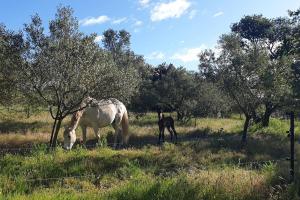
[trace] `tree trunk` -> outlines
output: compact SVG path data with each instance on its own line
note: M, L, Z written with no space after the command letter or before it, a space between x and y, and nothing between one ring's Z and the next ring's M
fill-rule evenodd
M55 117L54 122L52 128L51 136L49 144L51 147L52 145L54 133L56 129L57 120Z
M274 110L275 106L274 108L271 103L266 103L265 106L265 110L264 115L262 121L262 126L264 127L268 127L269 125L269 123L270 117L272 113L275 109Z
M246 114L246 119L245 119L243 132L242 137L242 146L244 146L247 142L247 133L249 125L249 124L251 117L247 115Z
M262 122L262 126L264 127L268 127L269 125L270 117L272 113L271 111L266 110L263 117Z
M51 136L50 140L49 144L50 142L50 147L54 147L56 146L52 144L54 144L54 137L56 133L57 127L59 130L60 126L60 124L58 128L58 123L57 123L61 117L60 110L60 106L58 106L56 113L56 115L54 116L52 115L52 111L51 107L50 110L49 110L53 119L54 119L54 122L52 128ZM57 136L56 137L57 139ZM56 144L56 141L55 142Z
M60 127L63 119L61 117L57 120L57 124L56 124L54 133L53 138L51 145L52 148L55 148L56 147L58 132L59 134Z

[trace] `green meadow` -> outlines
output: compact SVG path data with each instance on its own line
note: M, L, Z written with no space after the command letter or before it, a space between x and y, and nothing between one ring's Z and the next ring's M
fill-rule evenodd
M2 110L0 122L1 131L0 142L2 153L0 159L0 199L144 199L235 199L299 199L299 166L296 161L296 183L289 184L289 163L286 159L289 155L289 139L286 132L289 128L288 120L271 119L269 128L263 128L256 125L251 126L246 147L242 149L240 143L243 120L236 115L226 119L206 118L193 119L187 124L181 124L176 121L175 125L180 139L176 144L171 142L168 132L166 132L166 142L162 145L157 145L158 129L156 122L156 114L149 113L137 119L134 113L130 113L130 129L131 137L127 148L119 149L113 149L108 145L112 142L113 130L110 126L101 130L103 145L88 149L78 145L70 151L63 150L60 146L51 151L47 150L47 144L50 134L52 121L47 112L42 111L28 118L24 114ZM88 133L89 143L93 145L95 136L89 128ZM296 158L300 155L299 145L296 141ZM299 133L300 122L296 122L296 133ZM78 127L77 134L79 141L81 137L81 131ZM62 129L59 137L60 145L62 142ZM16 151L9 151L9 148L21 148ZM30 151L22 151L22 148L30 148ZM69 118L65 120L64 125L68 124Z

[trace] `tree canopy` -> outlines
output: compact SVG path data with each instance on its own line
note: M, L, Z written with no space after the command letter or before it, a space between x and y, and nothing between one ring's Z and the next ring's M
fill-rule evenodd
M132 68L119 68L116 62L112 59L111 52L101 49L99 45L94 42L96 34L86 35L79 31L78 23L77 19L73 16L73 10L68 7L59 7L54 19L49 22L49 34L45 34L41 19L38 15L33 16L30 24L26 24L24 30L26 34L26 48L23 54L24 62L22 69L23 73L19 72L20 76L19 82L23 90L30 91L38 94L41 99L49 105L51 114L55 121L54 122L51 140L52 145L55 146L57 136L62 120L68 115L78 110L81 103L84 98L89 95L99 98L115 97L123 101L128 102L136 90L138 85L138 76L136 76L136 70Z
M113 97L117 98L126 104L133 111L142 112L153 111L159 107L166 111L176 112L178 120L185 122L189 121L193 116L207 116L228 115L236 108L246 116L245 121L242 141L246 142L247 130L251 120L264 126L268 126L271 114L287 106L300 96L300 42L299 37L300 23L299 10L289 11L289 17L267 18L261 15L244 16L237 22L232 24L230 32L220 36L218 43L219 52L208 49L199 53L199 72L188 71L184 66L176 66L172 63L168 64L164 62L156 66L146 63L142 55L137 55L131 48L131 34L125 30L118 30L108 29L103 32L102 46L95 42L96 34L85 34L79 30L79 25L71 7L58 7L56 15L49 23L49 29L46 30L39 15L33 15L30 22L25 25L23 31L16 32L8 30L4 25L0 25L0 86L1 92L0 105L10 106L14 101L18 103L35 102L43 106L48 106L54 121L50 145L55 146L57 135L63 119L68 115L78 110L83 99L89 95L99 99Z

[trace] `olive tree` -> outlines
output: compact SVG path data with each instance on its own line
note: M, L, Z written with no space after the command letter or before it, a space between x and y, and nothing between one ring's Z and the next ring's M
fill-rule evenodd
M162 63L155 68L154 73L152 79L151 89L148 90L148 95L152 97L153 101L157 106L173 111L177 111L177 119L183 122L189 121L192 116L197 103L198 97L196 87L197 87L196 78L195 74L188 72L185 68L181 67L177 68L172 64Z
M251 58L250 63L255 68L255 73L257 76L257 83L256 90L259 91L257 98L259 98L263 108L262 114L258 113L257 115L263 126L268 126L271 114L277 109L284 106L286 98L290 95L291 91L290 75L291 63L292 60L290 56L282 54L282 47L287 45L286 40L287 35L289 35L291 29L289 27L289 20L285 18L268 19L260 15L255 15L251 16L244 16L238 23L234 23L231 28L232 32L237 34L240 38L240 45L243 51L248 54L248 57Z
M224 88L228 95L245 115L245 120L242 139L242 144L246 143L247 130L251 119L255 121L260 119L257 112L265 104L265 111L263 116L268 120L271 114L279 105L283 105L286 96L290 95L290 61L287 56L275 59L270 58L269 50L255 37L252 42L247 40L242 35L232 32L234 33L226 34L220 37L219 44L221 51L219 57L216 57L212 51L206 51L199 55L200 61L199 69L201 73L214 83L219 84Z
M92 95L98 97L128 97L133 91L128 91L134 83L129 83L128 79L135 74L130 71L119 70L111 58L109 52L103 50L94 42L96 35L85 35L79 31L78 21L73 15L73 10L68 7L59 7L54 19L49 22L49 34L46 34L42 25L42 21L38 15L33 16L31 23L25 25L26 41L26 50L24 54L24 62L22 72L21 86L23 90L27 90L38 94L41 99L48 104L51 115L54 120L50 142L51 147L55 147L58 134L62 121L66 116L75 112L80 108L81 101L88 95Z
M22 64L22 59L21 55L23 50L24 44L21 32L17 33L9 30L2 24L0 24L0 87L1 93L0 100L0 104L5 106L9 106L19 101L21 96L22 96L17 89L16 84L18 78L15 72L18 67Z

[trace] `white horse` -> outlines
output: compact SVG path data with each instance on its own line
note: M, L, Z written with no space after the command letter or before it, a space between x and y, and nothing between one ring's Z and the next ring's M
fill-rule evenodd
M99 142L100 137L99 128L107 126L111 124L115 130L115 134L114 147L116 147L118 137L122 136L121 144L127 144L129 134L128 133L129 122L128 117L127 110L124 104L118 100L113 98L98 101L90 97L88 97L82 101L81 107L82 109L74 113L71 120L70 126L65 129L64 134L64 148L70 150L74 144L76 140L76 136L75 131L78 125L80 125L82 129L83 139L84 144L86 144L86 131L87 127L92 127L96 136Z

